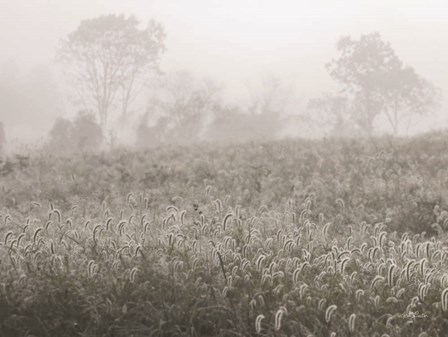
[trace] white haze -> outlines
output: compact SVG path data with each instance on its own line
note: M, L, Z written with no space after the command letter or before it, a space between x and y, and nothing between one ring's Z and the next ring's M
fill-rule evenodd
M323 67L335 54L335 45L340 36L347 35L357 38L362 34L379 31L384 39L390 42L400 58L446 93L448 92L448 2L441 0L382 0L370 1L348 0L342 1L330 0L298 1L228 0L224 1L208 0L127 0L18 0L12 1L0 0L0 66L13 60L24 75L38 65L52 67L55 49L59 40L77 28L81 20L105 14L133 14L144 23L152 17L164 25L167 35L167 52L162 56L162 71L186 70L199 77L209 77L224 85L225 100L245 105L250 96L250 88L256 88L264 76L272 74L294 90L295 97L289 105L288 110L292 114L296 105L298 114L302 102L323 92L337 90L337 86ZM12 136L27 139L44 136L56 117L69 116L73 111L66 102L65 107L46 116L30 117L30 124L25 121L12 126L8 131ZM421 131L428 128L448 126L448 119L442 108L440 113L420 120L414 131ZM12 112L0 111L0 121L4 119L2 115Z

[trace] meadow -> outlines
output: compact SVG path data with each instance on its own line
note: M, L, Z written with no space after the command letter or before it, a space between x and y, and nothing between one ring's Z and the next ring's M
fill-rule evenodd
M42 151L3 156L0 162L0 336L77 336L90 337L153 336L296 336L337 337L394 336L442 337L448 334L448 132L434 132L430 134L401 139L386 137L364 140L289 140L229 145L168 146L139 151L119 148L103 153L54 154Z

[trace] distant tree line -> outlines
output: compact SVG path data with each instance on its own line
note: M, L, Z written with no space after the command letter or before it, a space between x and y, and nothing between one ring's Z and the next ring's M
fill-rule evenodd
M239 142L264 139L275 139L281 132L286 121L282 120L283 105L283 98L281 94L285 92L285 88L271 83L273 79L268 79L259 92L253 95L248 107L244 108L224 101L221 96L221 86L210 80L200 80L185 72L176 72L164 75L156 84L157 89L153 93L149 101L146 113L142 115L137 131L137 143L138 147L155 146L162 144L186 144L200 141L225 142Z
M126 124L135 111L131 107L137 96L147 93L147 103L140 115L136 131L136 143L139 147L154 146L161 144L183 144L194 143L201 140L218 141L242 141L259 138L275 138L282 130L281 109L273 106L274 96L281 90L273 84L270 89L253 98L249 108L243 108L223 102L220 93L222 87L210 80L199 80L187 72L162 73L159 66L160 57L166 49L165 44L165 33L162 25L152 19L145 28L140 28L140 23L134 16L108 15L82 21L77 29L62 40L57 52L57 57L68 80L74 90L74 102L87 110L94 111L103 134L107 134L109 120L114 117L120 120L120 125Z
M372 136L375 132L375 123L380 117L389 123L391 133L397 135L402 132L404 123L418 116L428 114L435 109L440 101L440 92L434 85L400 60L389 43L383 40L378 33L363 35L357 40L347 37L340 38L336 46L338 56L326 65L329 75L342 86L339 92L325 94L309 100L304 113L297 118L286 117L286 105L292 94L279 79L271 78L263 82L262 89L255 93L246 107L226 102L223 98L221 85L206 79L199 79L185 71L163 72L160 66L161 57L166 50L165 43L166 35L162 25L151 19L144 28L134 16L108 15L82 21L76 30L62 40L57 50L57 59L72 90L70 96L80 112L73 120L58 118L48 134L47 147L55 151L98 149L110 133L110 123L113 119L120 127L133 127L137 147L149 147L164 144L191 144L199 141L238 142L260 139L266 140L278 138L287 125L296 124L315 126L331 136L340 137L356 135ZM0 110L18 112L7 114L3 121L6 125L23 120L38 122L42 115L60 116L63 106L56 84L47 68L36 68L23 79L13 67L6 67L0 75ZM0 126L0 152L5 146L5 132Z
M95 113L104 135L111 111L120 111L122 124L131 113L130 105L144 87L149 94L146 107L140 115L136 133L136 143L139 147L156 146L160 144L189 144L200 140L217 141L242 141L275 138L289 120L284 119L285 90L275 81L271 81L268 90L253 98L250 106L246 108L224 103L220 95L221 87L212 81L199 80L186 72L162 73L159 67L160 57L165 50L165 35L163 27L152 19L144 29L139 28L140 23L133 17L110 15L82 21L78 28L65 39L58 50L58 57L78 95L79 102ZM355 135L373 136L375 129L375 120L381 115L385 116L394 135L398 134L404 121L431 112L439 101L439 91L427 80L401 61L389 43L383 40L379 33L372 33L355 40L350 37L341 37L336 46L339 56L325 65L331 77L342 85L339 93L325 93L321 96L310 100L307 107L307 121L329 128L330 135L340 137Z

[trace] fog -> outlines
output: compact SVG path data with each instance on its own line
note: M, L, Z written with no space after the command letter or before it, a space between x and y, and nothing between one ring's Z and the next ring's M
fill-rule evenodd
M389 42L396 54L404 64L412 67L417 74L428 81L442 93L439 104L424 115L416 116L395 134L404 135L445 127L448 123L444 94L448 90L448 4L442 0L417 1L413 0L341 1L256 1L166 0L162 1L32 0L2 1L0 7L0 80L0 118L9 144L34 141L45 143L57 117L72 121L81 109L90 110L98 119L96 110L74 104L73 89L63 73L61 65L56 63L56 50L62 40L77 29L83 20L111 14L134 15L143 27L152 18L163 26L166 37L164 44L167 50L161 54L159 68L163 75L161 80L154 75L144 89L133 102L129 119L125 124L113 106L108 125L103 127L103 136L108 142L117 141L135 145L138 131L154 133L164 125L168 131L175 127L174 119L161 122L164 113L155 108L172 104L178 107L179 125L200 125L198 129L191 128L188 134L178 133L177 138L198 136L197 140L208 140L209 128L217 119L211 112L216 101L222 106L221 113L245 121L214 133L224 133L219 139L248 140L241 136L246 128L260 128L255 134L260 137L274 126L271 117L250 119L247 114L263 114L263 108L280 115L279 131L272 137L279 138L286 136L319 137L326 134L318 125L327 123L328 119L316 120L318 114L310 115L308 102L326 93L339 93L342 86L330 76L324 65L337 57L336 45L341 36L350 36L355 41L365 34L378 32L383 40ZM206 92L207 103L202 106L205 116L195 116L190 120L182 119L187 98L198 92ZM374 122L376 134L393 132L386 116L378 115ZM168 90L166 84L181 78L184 83L179 96L179 89ZM163 132L145 140L150 143L161 142Z

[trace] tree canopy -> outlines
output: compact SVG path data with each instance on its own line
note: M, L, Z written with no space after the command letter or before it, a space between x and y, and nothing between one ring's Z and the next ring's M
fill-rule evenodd
M413 68L404 64L396 54L389 42L384 41L378 32L366 35L362 35L359 40L355 40L350 37L342 37L337 44L338 57L326 65L331 77L342 84L344 93L351 97L354 121L366 134L372 135L374 127L374 121L377 116L384 113L392 128L395 135L398 133L399 123L405 118L429 112L436 104L438 100L438 90L427 80L417 74Z

